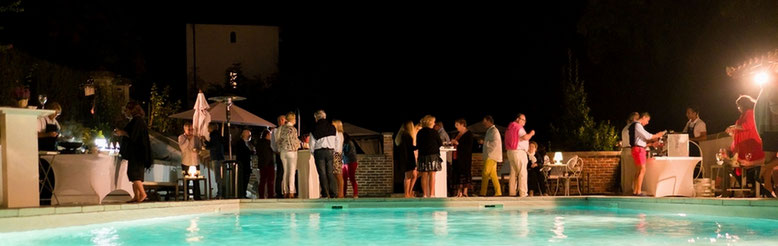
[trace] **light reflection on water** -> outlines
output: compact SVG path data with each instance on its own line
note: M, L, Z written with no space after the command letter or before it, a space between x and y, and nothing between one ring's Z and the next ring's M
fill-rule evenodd
M196 217L189 220L190 224L186 229L187 233L188 231L186 241L189 242L197 242L201 241L204 237L198 234L200 230L198 226L199 217Z
M550 242L560 242L567 237L564 233L565 228L564 227L565 222L564 221L565 218L561 216L558 216L554 218L553 227L551 230L554 234L552 237L549 241Z
M92 237L91 242L95 245L104 246L108 246L119 245L118 240L119 242L119 237L117 234L117 230L113 227L102 227L91 230Z
M765 220L657 213L640 211L578 207L554 208L488 209L442 209L420 208L396 209L283 210L246 211L236 214L209 215L138 221L17 233L0 233L3 245L37 245L64 244L93 245L186 245L191 244L214 245L232 245L259 242L265 245L449 245L477 243L483 245L529 244L534 245L622 245L628 240L631 245L684 244L744 245L749 244L778 245L778 228L775 220Z

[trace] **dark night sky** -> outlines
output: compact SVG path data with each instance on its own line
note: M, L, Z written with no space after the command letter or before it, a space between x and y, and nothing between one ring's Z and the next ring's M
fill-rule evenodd
M186 79L184 23L247 24L277 25L281 27L280 61L281 83L265 93L251 93L250 100L238 104L268 119L299 106L306 119L318 107L327 110L331 116L378 131L395 131L402 121L432 114L445 121L448 130L453 130L453 120L460 116L473 123L486 114L494 115L499 125L506 125L519 111L528 114L528 128L539 130L538 138L547 139L548 126L559 110L561 72L570 49L580 63L581 79L585 80L592 113L596 120L611 120L620 130L624 116L631 111L650 111L653 116L649 131L668 129L681 130L685 122L684 109L687 104L700 105L703 119L708 122L708 132L719 132L736 120L738 114L733 102L740 92L756 95L755 86L726 78L724 68L778 47L778 1L626 1L559 1L511 6L333 6L304 9L264 5L256 6L218 2L182 6L170 3L150 4L133 1L86 3L62 0L55 3L24 2L26 11L3 19L15 21L8 29L15 47L45 58L83 69L105 68L136 79L134 97L143 98L151 81L183 87Z

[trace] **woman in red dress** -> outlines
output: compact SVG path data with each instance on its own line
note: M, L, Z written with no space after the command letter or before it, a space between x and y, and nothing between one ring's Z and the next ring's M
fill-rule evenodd
M765 155L762 149L762 141L756 130L754 119L754 113L753 109L756 101L748 95L742 95L736 100L736 104L741 115L734 125L729 127L726 131L733 136L734 140L730 148L733 153L737 153L738 161L744 169L749 180L757 175L759 169L754 167L760 166L764 163ZM754 175L747 175L752 172Z

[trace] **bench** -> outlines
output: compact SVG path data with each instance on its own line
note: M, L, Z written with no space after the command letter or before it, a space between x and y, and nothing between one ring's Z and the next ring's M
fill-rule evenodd
M161 201L161 197L159 191L165 191L165 201L171 201L171 195L173 199L177 199L177 194L174 194L177 184L177 182L164 182L144 181L143 184L148 196L148 199L152 201Z

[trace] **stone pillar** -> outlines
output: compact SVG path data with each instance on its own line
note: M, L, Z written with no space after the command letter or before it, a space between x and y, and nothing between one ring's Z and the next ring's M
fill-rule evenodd
M38 144L37 135L38 117L53 114L54 110L39 110L16 108L0 107L0 191L0 208L39 207Z
M383 134L382 132L383 138L383 155L392 157L393 155L393 148L394 144L392 136L393 134L390 132L384 132Z

